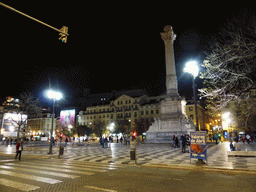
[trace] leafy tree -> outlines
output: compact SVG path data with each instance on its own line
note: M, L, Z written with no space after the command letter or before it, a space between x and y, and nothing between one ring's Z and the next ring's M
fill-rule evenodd
M80 125L80 126L73 128L72 129L73 134L78 134L78 136L84 136L85 133L88 137L90 135L92 131L91 128L87 127L89 126L84 125Z
M92 130L94 134L98 137L101 137L102 135L106 130L106 126L104 121L98 120L99 121L94 121L93 123Z
M115 132L118 133L123 133L121 134L128 133L129 133L130 130L131 132L130 127L130 123L128 119L124 118L122 119L117 119L117 124Z
M152 125L152 122L147 118L142 118L138 119L135 123L135 131L136 131L138 135L142 135L142 133L144 133L148 130L150 125Z

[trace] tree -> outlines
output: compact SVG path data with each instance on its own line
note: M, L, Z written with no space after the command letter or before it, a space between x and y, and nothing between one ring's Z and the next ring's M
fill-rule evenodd
M237 120L238 126L246 131L252 131L253 127L255 127L254 120L256 113L256 108L255 110L256 102L256 98L254 97L246 97L246 99L245 99L239 103L236 107Z
M92 131L91 128L87 127L89 126L83 125L79 125L78 127L72 128L73 135L74 134L78 134L78 136L84 136L86 134L88 137L90 135Z
M19 105L12 109L13 110L17 113L18 119L18 120L11 119L18 127L17 136L17 140L19 140L19 136L20 132L22 126L25 126L27 122L27 117L31 117L39 117L41 113L41 107L40 107L38 99L35 99L32 95L31 93L22 93L20 96L18 104ZM27 115L28 116L26 117L25 115Z
M121 119L117 119L117 126L115 131L116 133L120 133L124 134L125 133L129 133L130 130L131 132L130 127L131 126L129 120L125 118L119 118Z
M223 29L217 43L213 44L209 53L206 53L206 57L203 63L203 67L205 67L205 71L201 74L200 78L204 79L204 88L199 89L201 97L206 97L208 100L208 104L207 108L212 110L213 115L225 106L231 101L234 101L238 103L245 99L249 90L255 87L256 73L255 71L256 67L256 46L255 42L256 34L255 16L251 12L246 15L239 16L229 22L227 26Z
M102 135L106 130L106 126L104 121L98 120L99 121L94 121L93 123L92 130L94 134L98 137L101 137Z
M135 123L135 131L136 131L138 135L142 135L142 133L144 133L148 130L150 125L152 125L152 123L148 118L144 119L146 118L142 118L138 119Z

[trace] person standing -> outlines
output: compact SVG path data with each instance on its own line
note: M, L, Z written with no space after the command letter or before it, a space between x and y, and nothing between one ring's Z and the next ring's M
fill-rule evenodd
M247 133L246 138L249 145L250 141L251 138L249 134L248 135Z
M178 148L179 142L177 137L176 135L174 139L175 141L175 148Z
M122 143L123 139L122 135L120 139L121 145Z
M67 146L68 138L66 136L65 143L65 148Z
M172 145L174 149L175 147L175 135L173 133L172 143L174 144Z
M16 160L19 154L19 160L21 160L21 153L23 149L23 145L21 140L19 140L19 141L16 145L16 156L15 158Z
M185 153L186 149L186 136L182 135L181 137L182 143L182 152Z
M243 144L245 141L245 136L243 134L242 139Z

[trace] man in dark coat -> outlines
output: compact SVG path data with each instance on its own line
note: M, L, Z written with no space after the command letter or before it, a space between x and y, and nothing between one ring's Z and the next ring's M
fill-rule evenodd
M182 135L181 137L182 143L182 152L185 153L186 145L186 136Z

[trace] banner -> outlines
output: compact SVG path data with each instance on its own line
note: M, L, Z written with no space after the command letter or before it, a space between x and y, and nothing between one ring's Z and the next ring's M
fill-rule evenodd
M73 110L62 110L60 113L60 124L61 128L67 128L72 126L73 128L75 124L75 109Z
M207 135L206 131L197 131L195 132L190 132L190 141L191 139L190 148L190 158L205 159L206 161L207 157L207 153L206 136Z

